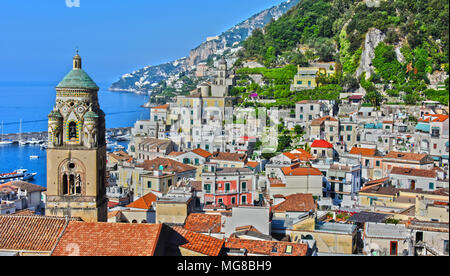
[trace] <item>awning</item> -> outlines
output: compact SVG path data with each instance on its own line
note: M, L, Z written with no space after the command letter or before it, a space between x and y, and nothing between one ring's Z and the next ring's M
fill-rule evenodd
M430 131L430 126L429 124L419 123L418 125L417 123L416 130L418 130L424 132L425 132L429 133Z

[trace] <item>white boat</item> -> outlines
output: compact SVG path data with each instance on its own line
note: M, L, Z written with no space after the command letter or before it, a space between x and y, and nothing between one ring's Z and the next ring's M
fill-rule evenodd
M39 156L32 155L31 157L30 155L30 159L39 159Z
M3 183L4 183L17 180L21 180L25 181L33 178L38 173L28 173L26 169L19 169L21 170L17 170L11 173L5 173L1 174L0 172L0 184Z

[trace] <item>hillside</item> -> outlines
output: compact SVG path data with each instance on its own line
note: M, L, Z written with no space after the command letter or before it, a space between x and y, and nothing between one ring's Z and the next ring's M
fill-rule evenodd
M338 73L335 77L319 79L322 86L313 93L307 92L316 98L320 98L319 94L324 91L338 93L359 91L365 93L365 101L369 104L377 105L388 99L403 104L415 104L426 99L439 101L444 104L448 104L449 3L443 0L419 1L397 0L360 1L342 0L303 0L279 19L254 32L243 44L244 49L238 53L241 61L250 60L257 60L268 68L296 65L306 66L314 61L337 61ZM290 92L287 86L277 86L269 80L269 86L256 88L261 94L277 99L280 105L288 105L297 99L303 97L294 92ZM245 92L249 89L241 87L238 91ZM244 76L249 73L244 71Z
M200 62L207 60L211 55L237 44L249 37L255 29L263 27L270 22L277 19L301 1L299 0L289 0L278 5L263 11L240 23L218 36L218 39L204 42L190 52L189 56L174 61L159 65L153 66L149 66L131 73L125 74L116 82L112 84L110 90L115 91L119 91L142 92L146 93L153 90L158 84L172 76L188 71L191 67L196 65Z

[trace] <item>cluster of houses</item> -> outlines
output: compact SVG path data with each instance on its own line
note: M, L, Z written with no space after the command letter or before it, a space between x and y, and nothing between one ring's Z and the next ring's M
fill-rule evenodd
M299 256L344 255L449 255L449 123L448 108L437 105L367 107L361 105L361 97L350 97L348 102L338 104L334 101L300 101L295 108L264 111L234 107L238 100L229 93L235 81L222 59L215 81L203 83L188 96L179 96L170 103L150 109L150 120L136 122L127 151L112 152L107 155L108 181L108 223L85 223L73 218L54 218L25 213L3 212L3 202L20 201L25 188L15 182L2 187L2 215L0 219L0 233L28 225L27 242L20 242L25 237L17 235L15 244L0 234L0 250L1 254L37 255L171 255L194 256ZM281 125L290 132L301 125L304 135L283 152L276 153L278 135L271 133ZM335 66L318 64L314 70L300 70L292 89L299 91L314 84L301 80L319 70L332 75ZM38 238L46 229L53 229L44 245ZM26 206L39 208L31 199ZM272 158L263 158L268 149ZM131 238L125 238L122 234L125 230ZM29 200L33 191L27 190Z

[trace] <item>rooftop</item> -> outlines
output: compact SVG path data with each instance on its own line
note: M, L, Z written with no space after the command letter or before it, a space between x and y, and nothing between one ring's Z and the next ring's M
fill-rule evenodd
M142 209L147 210L151 209L153 203L157 201L157 197L156 195L152 193L149 193L147 194L133 202L126 206L129 208Z
M306 256L308 247L307 244L299 243L281 242L273 241L251 240L242 239L234 238L229 238L224 245L228 249L246 249L249 254L269 256Z
M315 210L316 209L316 205L312 194L295 194L285 197L285 201L279 204L272 207L272 212L307 212L311 210Z
M333 145L327 141L325 140L316 140L312 143L311 148L333 148Z
M417 169L407 168L395 167L391 169L391 174L401 175L405 175L417 177L436 178L437 174L435 170L431 170Z
M70 222L61 239L55 249L52 255L57 256L68 256L73 252L67 249L72 247L77 244L77 253L81 256L154 256L162 228L162 224L136 224L114 223L97 223L75 222Z
M221 252L225 241L209 236L197 233L183 228L175 225L172 229L173 229L177 235L173 235L170 239L171 242L183 248L208 256L218 256Z
M221 215L215 215L196 213L190 213L185 222L184 228L191 231L202 233L221 233Z

